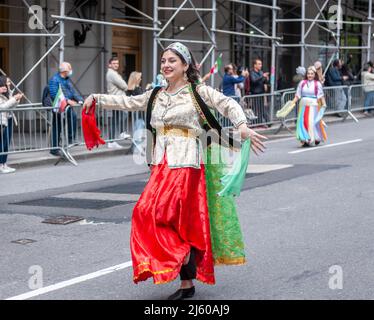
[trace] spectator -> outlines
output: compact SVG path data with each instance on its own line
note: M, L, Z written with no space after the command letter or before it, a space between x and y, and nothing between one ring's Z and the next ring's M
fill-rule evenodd
M119 68L119 59L116 57L112 57L109 61L108 68L106 76L108 94L117 95L126 95L126 90L128 89L128 85L118 72ZM131 137L128 133L124 131L124 123L127 119L128 115L127 111L112 110L111 113L111 124L109 130L109 139L111 140L115 139L116 127L118 127L121 132L119 136L122 139L127 139ZM117 142L113 141L108 143L108 148L115 149L121 149L122 147Z
M250 93L256 95L263 94L267 91L265 87L269 80L269 72L264 73L262 70L262 61L259 59L255 59L253 62L253 68L250 73ZM265 110L265 102L264 98L260 97L254 101L254 106L255 112L258 117L259 123L265 124L265 123L269 122L268 110Z
M73 107L80 103L83 103L83 99L74 89L72 83L70 79L73 75L73 71L70 63L64 61L59 67L59 72L52 77L49 82L49 89L50 97L53 102L58 92L60 86L63 93L67 103L67 105L72 106L68 110L66 114L66 119L68 126L68 143L73 144L76 137L77 121L77 115ZM61 116L58 110L54 110L52 120L52 147L53 149L49 152L53 155L60 156L60 152L58 150L62 127L61 126Z
M240 98L238 100L239 102L242 96L242 91L244 88L244 80L243 82L237 83L235 85L235 96ZM237 78L242 75L243 71L243 68L241 66L237 67L234 64L234 76Z
M10 142L12 138L13 124L13 116L11 112L1 112L2 109L8 109L16 106L19 102L23 96L23 95L19 93L13 96L11 94L9 84L9 79L4 76L0 76L0 173L11 173L17 170L12 168L7 165L7 160Z
M213 73L210 71L207 73L201 78L200 83L204 83L210 78ZM201 64L196 64L196 65L197 70L201 71L200 70L202 66Z
M139 95L143 93L143 89L141 88L140 84L142 80L142 74L143 73L134 71L130 74L128 82L128 88L126 92L126 95L131 96Z
M235 84L244 82L246 76L248 76L248 72L243 70L243 74L240 76L235 76L235 72L234 67L232 63L231 63L227 65L226 65L224 69L225 73L223 79L222 87L223 89L223 95L232 97L236 96L235 94Z
M374 92L374 75L373 73L374 69L370 61L365 65L364 70L362 73L362 79L363 89L365 94L364 107L364 114L366 115L370 115L373 104Z
M137 154L145 155L146 147L146 136L145 123L144 119L137 118L134 124L132 136L133 136L132 141L132 153ZM142 78L142 73L134 71L130 74L128 82L128 88L126 92L126 96L133 96L140 95L144 92L140 85Z
M314 64L314 66L318 75L319 81L320 81L323 86L325 82L325 77L323 73L322 64L320 61L316 61Z
M348 80L348 76L342 76L341 71L342 63L340 59L336 59L335 61L334 59L333 65L329 70L327 74L327 79L329 87L330 86L342 86L344 81ZM335 109L339 111L343 111L345 107L347 102L347 98L344 92L343 88L335 88L334 93L335 93L334 98L335 96ZM340 113L336 115L340 117L343 115Z
M342 63L341 70L341 72L342 76L346 76L347 77L346 80L343 80L343 85L347 85L348 86L352 85L356 79L356 76L354 76L350 69L348 64L346 63Z

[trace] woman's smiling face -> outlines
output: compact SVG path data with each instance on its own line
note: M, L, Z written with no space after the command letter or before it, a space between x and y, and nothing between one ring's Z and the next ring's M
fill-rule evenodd
M183 63L179 56L172 51L168 50L163 53L161 60L161 69L162 73L164 76L169 82L178 80L183 77L185 71L186 72L188 68L187 64Z
M310 69L307 73L307 76L308 80L314 80L315 78L315 73L311 70Z

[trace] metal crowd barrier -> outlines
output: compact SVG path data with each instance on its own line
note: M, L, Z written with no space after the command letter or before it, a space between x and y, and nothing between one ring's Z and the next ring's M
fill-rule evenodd
M42 151L60 151L64 157L72 163L77 164L69 150L75 146L85 145L81 123L82 105L68 106L63 113L54 112L52 107L44 107L39 103L37 104L24 104L11 109L0 109L0 114L5 113L13 115L12 126L11 138L9 142L9 149L6 153L3 147L6 141L4 134L0 134L0 155ZM275 134L283 128L290 130L287 126L287 122L296 122L298 113L298 106L283 119L278 119L275 114L288 101L293 99L296 92L293 88L281 91L277 91L273 94L248 95L241 98L233 97L243 108L251 127L281 123ZM131 135L133 151L144 153L146 135L144 131L145 125L145 112L110 111L98 107L96 111L97 124L102 134L103 139L107 142L119 141L123 140L121 133L126 132ZM324 87L324 91L327 107L326 114L341 114L344 119L349 116L358 121L352 113L354 111L363 111L365 107L374 108L374 90L369 93L364 91L364 85L352 85L350 86ZM231 121L220 114L216 110L216 116L222 127L228 128L232 127ZM3 130L5 126L0 126Z
M68 158L70 157L64 148L64 135L61 135L62 143L54 147L53 148L51 140L53 123L56 126L63 126L63 118L58 119L54 119L52 107L41 107L41 103L35 104L19 105L18 107L9 109L0 109L1 116L5 113L8 118L9 116L8 127L10 124L12 130L7 129L7 133L10 134L10 139L2 133L0 141L0 155L21 153L28 152L59 150ZM8 145L8 150L6 153L4 147L6 142ZM1 126L2 130L5 131L5 126Z
M349 88L350 107L350 111L354 112L355 111L364 111L366 105L367 110L372 109L374 108L374 86L370 86L372 91L365 91L365 86L361 84L357 84L359 85L351 85Z

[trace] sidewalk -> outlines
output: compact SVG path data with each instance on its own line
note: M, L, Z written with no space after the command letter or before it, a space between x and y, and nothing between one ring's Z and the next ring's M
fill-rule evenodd
M50 154L49 151L35 151L37 152L22 153L10 154L8 158L8 164L13 167L17 168L24 167L38 166L50 164L51 165L55 165L59 161L64 162L68 161L67 160ZM70 149L70 153L75 160L79 163L80 161L85 159L92 158L107 156L120 155L126 155L131 153L131 142L125 140L118 143L124 148L122 149L109 149L107 144L99 146L98 148L95 148L90 151L84 146L75 146Z
M14 168L27 167L45 165L55 165L60 158L50 155L48 151L42 151L40 152L10 154L8 158L8 164ZM77 146L70 149L70 153L79 164L82 160L90 158L111 156L116 155L126 155L131 153L131 142L126 140L118 142L123 146L123 149L110 149L105 145L100 146L90 151L84 146ZM281 139L294 136L284 128L279 133L275 134L280 124L274 124L271 128L263 129L258 129L254 128L256 131L268 137L269 140ZM325 116L324 120L326 124L332 124L342 122L344 119L334 116ZM354 115L359 120L368 118L361 112L355 112ZM294 130L295 124L290 121L287 125L289 129ZM349 115L345 121L354 121ZM63 159L61 161L65 162L67 160Z

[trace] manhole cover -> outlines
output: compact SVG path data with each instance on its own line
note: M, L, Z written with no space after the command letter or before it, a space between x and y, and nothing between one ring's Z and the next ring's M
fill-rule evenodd
M16 240L10 242L12 243L21 244L25 245L26 244L32 243L37 241L36 240L28 239L20 239Z
M84 218L75 216L69 216L63 215L65 216L60 216L49 218L46 219L42 221L43 223L54 224L60 224L64 225L75 222L79 221L84 220Z

